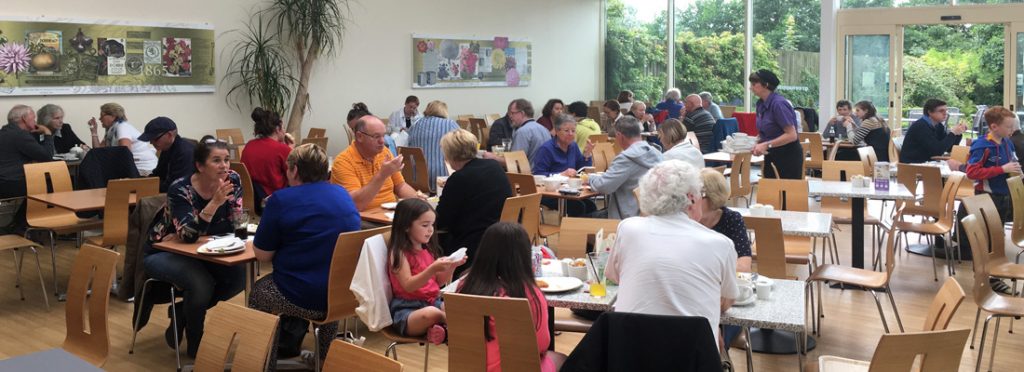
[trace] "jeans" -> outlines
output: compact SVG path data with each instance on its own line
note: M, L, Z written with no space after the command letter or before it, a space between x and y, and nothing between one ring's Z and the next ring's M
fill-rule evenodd
M566 200L566 215L569 217L585 217L597 210L596 206L593 201L587 200L576 201L574 200ZM554 198L546 197L541 199L541 204L546 207L555 210L558 208L558 199Z
M171 283L182 291L184 306L185 331L188 342L188 355L194 357L202 338L204 328L206 312L220 301L226 301L241 292L245 286L245 268L241 266L225 266L169 252L158 252L147 255L144 259L145 270L151 278Z

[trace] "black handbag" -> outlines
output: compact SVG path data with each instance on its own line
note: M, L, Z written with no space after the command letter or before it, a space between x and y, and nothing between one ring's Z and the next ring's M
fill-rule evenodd
M277 359L285 359L295 357L300 355L302 348L302 343L309 327L309 322L305 319L290 316L282 315L278 327L278 337L277 346L278 350Z

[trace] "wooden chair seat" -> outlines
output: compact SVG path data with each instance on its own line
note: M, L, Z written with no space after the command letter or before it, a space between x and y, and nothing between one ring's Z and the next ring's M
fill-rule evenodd
M539 224L539 236L546 238L550 236L558 234L561 228L557 225L543 224Z
M53 230L56 234L63 234L102 228L103 220L94 219L81 219L72 213L70 214L64 214L45 216L33 218L29 223L33 228L37 228Z
M418 343L427 344L426 336L418 337L403 336L403 335L391 326L389 326L382 329L381 332L385 337L392 341L401 344Z
M888 273L830 264L825 264L818 267L808 279L810 281L828 281L837 282L871 288L881 288L885 286L888 280Z
M332 372L351 371L356 370L374 372L402 372L402 364L398 362L371 351L342 340L333 340L329 347L329 351L322 370L324 372Z
M592 326L593 322L578 316L572 313L571 310L563 308L556 308L555 311L554 330L557 331L570 332L585 333L589 331Z
M33 247L39 249L43 247L36 242L23 238L22 236L11 234L6 235L0 235L0 251L12 249L21 248Z
M804 240L795 240L791 241L788 237L784 239L785 243L785 260L787 264L809 264L810 245L810 241ZM752 243L751 247L752 251L752 259L756 260L758 255L757 254L756 243ZM795 246L792 250L791 246Z
M910 232L927 235L942 235L951 232L951 225L945 221L941 220L937 222L917 222L895 221L893 225L894 229L907 232Z
M999 278L1024 280L1024 265L1018 264L1008 261L1006 257L1002 257L1002 260L990 260L988 266L988 272L990 276Z
M850 372L869 371L870 362L833 356L827 355L819 357L818 363L808 363L806 366L805 371L835 372Z
M847 206L841 206L821 205L820 209L820 213L828 213L832 214L832 219L835 224L852 224L852 211ZM869 213L866 205L865 204L864 221L865 225L878 225L882 223L879 218Z
M995 293L990 294L985 296L979 305L979 307L990 313L1001 315L1016 316L1024 315L1024 298L1006 296Z

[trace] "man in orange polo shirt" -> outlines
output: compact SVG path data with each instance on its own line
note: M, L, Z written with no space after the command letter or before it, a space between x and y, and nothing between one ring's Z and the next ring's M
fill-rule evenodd
M402 156L394 157L385 145L386 127L380 119L368 114L357 121L355 127L355 141L335 158L331 173L331 182L342 186L348 191L360 211L378 207L383 203L396 201L396 198L406 198L417 197L416 191L406 183L401 173L402 167Z

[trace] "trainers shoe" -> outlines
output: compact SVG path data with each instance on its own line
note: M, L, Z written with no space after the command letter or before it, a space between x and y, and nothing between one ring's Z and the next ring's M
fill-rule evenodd
M1001 280L995 279L990 279L990 284L993 290L1000 293L1011 296L1015 295L1012 290L1011 287Z
M435 345L439 345L447 341L447 330L443 325L439 324L435 324L428 330L427 335L427 340Z

